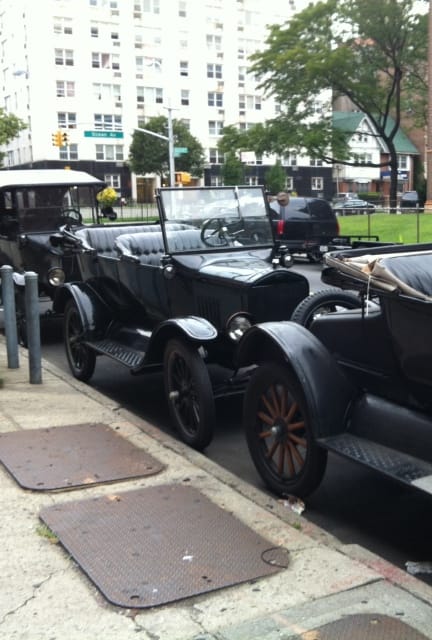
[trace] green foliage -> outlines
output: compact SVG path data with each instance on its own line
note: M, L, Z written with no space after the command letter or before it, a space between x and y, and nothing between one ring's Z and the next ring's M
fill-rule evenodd
M6 113L4 109L0 108L0 146L5 145L16 137L20 131L24 130L28 127L23 121L14 115ZM0 164L3 164L4 153L0 152Z
M240 160L236 156L234 152L228 152L225 157L225 161L221 168L221 174L223 179L224 185L240 185L244 183L244 166Z
M280 115L241 134L237 141L230 130L231 149L245 149L282 155L294 150L326 161L357 165L349 156L348 139L354 133L335 129L332 122L332 104L335 98L343 96L350 100L354 109L367 114L389 150L392 171L391 198L396 203L397 177L397 157L394 141L400 122L403 105L402 96L407 95L415 96L418 104L424 104L427 96L425 67L427 58L427 16L415 13L415 0L323 0L307 7L304 11L294 15L289 23L270 26L264 49L252 55L252 73L261 79L260 86L267 95L272 95L281 107ZM396 123L392 130L387 124L390 115ZM317 103L322 111L317 119ZM419 116L426 110L422 107L418 109Z
M274 194L278 193L286 188L286 173L282 166L280 161L278 161L265 173L265 185L268 191Z
M155 173L161 176L167 175L169 171L169 164L168 141L142 131L134 131L131 145L129 151L129 165L132 171L140 175L148 173ZM202 177L204 168L205 158L204 150L201 144L189 131L183 122L179 120L172 120L174 147L186 147L189 151L175 159L175 170L188 172L195 177ZM143 128L163 136L168 136L168 119L164 116L159 116L150 119Z

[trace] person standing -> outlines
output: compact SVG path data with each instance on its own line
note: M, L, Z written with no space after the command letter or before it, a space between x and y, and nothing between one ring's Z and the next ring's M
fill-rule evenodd
M289 203L289 194L285 191L280 191L277 195L275 200L270 203L270 208L277 213L279 218L283 219L286 218L286 215Z

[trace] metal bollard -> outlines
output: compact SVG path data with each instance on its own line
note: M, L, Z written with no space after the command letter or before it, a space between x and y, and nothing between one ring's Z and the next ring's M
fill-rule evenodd
M26 272L24 277L25 281L25 307L28 347L30 383L35 384L42 384L41 353L40 322L39 307L38 284L38 277L36 273L32 272Z
M4 320L4 324L6 340L8 367L12 369L19 368L19 353L17 335L15 300L13 277L13 267L8 265L3 265L0 269Z

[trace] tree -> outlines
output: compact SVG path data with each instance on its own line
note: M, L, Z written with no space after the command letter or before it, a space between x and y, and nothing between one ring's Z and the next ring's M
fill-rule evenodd
M244 183L244 166L233 151L231 151L226 154L225 158L224 163L221 168L221 174L223 179L224 185L238 185Z
M15 115L6 113L4 109L0 108L0 146L6 145L17 136L19 132L26 129L27 125ZM0 152L0 164L3 165L3 160L5 156L5 152Z
M332 102L343 95L350 100L353 108L366 114L373 124L377 133L388 149L391 173L390 202L392 207L396 206L398 160L395 145L395 137L399 129L407 96L417 96L418 112L425 111L422 106L426 100L427 18L414 11L415 0L325 0L317 3L297 14L287 24L271 26L266 42L266 49L253 55L251 71L261 79L260 86L281 105L281 113L274 119L247 131L239 143L259 152L285 154L290 150L303 152L331 163L358 165L358 161L350 158L347 142L354 132L340 131L332 127ZM317 108L321 103L321 114L317 119Z
M274 194L284 190L286 187L286 173L281 164L280 159L265 173L265 181L266 187L270 192Z
M148 173L155 173L162 177L169 173L169 156L168 141L164 140L141 131L135 131L129 151L129 163L131 170L140 175ZM205 159L204 150L200 143L189 131L183 122L174 119L172 124L173 130L174 146L187 148L188 152L175 159L175 170L188 172L197 177L202 177ZM168 136L168 119L164 116L152 117L145 125L144 128L164 136Z

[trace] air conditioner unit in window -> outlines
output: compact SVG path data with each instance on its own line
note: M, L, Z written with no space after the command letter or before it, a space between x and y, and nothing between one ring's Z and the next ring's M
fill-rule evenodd
M116 102L115 105L117 107L122 107L122 102Z
M225 113L224 109L219 109L218 111L218 115L224 115Z
M121 72L114 72L114 77L120 77L122 76Z

